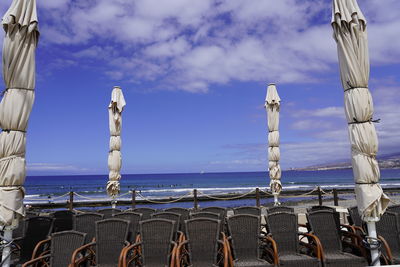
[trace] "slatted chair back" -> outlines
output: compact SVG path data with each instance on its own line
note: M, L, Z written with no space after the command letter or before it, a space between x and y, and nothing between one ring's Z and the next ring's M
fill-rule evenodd
M158 218L146 220L140 222L140 233L142 245L142 266L169 266L170 260L170 256L172 248L172 243L175 230L175 222L171 220L164 219Z
M181 215L180 220L180 230L183 232L185 232L185 225L184 221L189 219L190 217L190 210L185 208L175 207L173 208L168 208L163 210L166 212L170 212L177 213Z
M103 214L105 216L102 218L107 219L112 218L112 216L121 212L123 211L121 209L113 208L103 208L105 209L101 209L97 210L97 213Z
M152 219L156 218L160 218L170 220L175 222L175 233L178 232L178 231L180 227L180 219L181 215L177 213L169 212L160 212L151 214Z
M271 233L274 240L276 241L278 249L280 255L285 254L293 254L297 253L299 248L298 229L298 219L296 214L288 212L279 212L275 213L269 214L266 217L267 228L269 233Z
M307 219L311 229L316 236L320 239L323 249L324 253L326 254L330 252L336 252L342 250L342 246L340 233L340 229L336 222L336 217L335 212L328 210L321 210L319 211L315 211L307 213Z
M206 207L199 210L202 212L210 212L220 214L220 216L221 220L226 218L227 214L227 209L222 207Z
M131 211L142 214L142 220L147 220L151 218L151 214L155 213L158 211L155 209L146 207L143 207L139 208L131 209L133 210Z
M251 259L255 259L260 258L260 243L261 221L261 217L259 216L247 214L238 214L227 218L229 232L232 239L232 245L233 253L237 259L242 260Z
M69 231L64 231L51 234L51 242L50 251L51 249L50 265L51 267L66 266L70 262L72 254L73 254L74 250L84 245L86 239L86 235L87 234L71 230Z
M120 253L125 244L126 239L127 240L129 229L129 221L118 219L110 218L112 219L107 219L96 222L96 262L98 266L117 266Z
M387 241L392 252L394 258L400 258L400 214L395 212L386 211L381 218L376 224L377 234L383 237Z
M189 258L191 266L211 266L217 262L218 245L217 242L220 234L221 222L220 220L211 219L202 217L198 218L190 219L185 221L186 227L186 235L188 242Z
M72 211L68 210L59 210L61 211L56 211L51 214L51 216L55 219L54 221L53 232L57 232L71 230L73 229L73 218L74 214Z
M253 206L241 206L243 207L238 207L233 209L233 211L235 215L242 214L248 214L257 216L261 216L261 209L259 207Z
M38 242L45 239L49 236L52 231L54 220L54 218L41 216L33 217L25 220L26 225L24 237L22 243L20 254L20 262L24 262L30 260L35 247Z
M191 220L193 218L208 218L217 220L221 219L221 218L220 214L211 212L202 212L204 211L200 212L191 213L190 216Z
M142 214L134 212L122 212L124 213L119 213L114 215L113 218L121 219L126 220L130 222L130 226L129 230L128 241L132 243L135 242L137 234L138 234L139 230L139 223L142 219Z
M389 206L387 209L387 211L398 213L400 213L400 205L391 205L393 206Z
M267 209L267 214L270 214L278 212L289 212L294 213L294 208L283 206L273 206L275 207L271 207Z
M350 223L356 226L362 227L363 226L363 222L359 213L358 208L359 207L356 206L348 208L349 216L351 220L351 222Z
M90 212L86 213L78 214L74 215L74 225L73 229L79 232L86 233L86 237L88 242L90 242L95 236L95 222L102 220L104 216L103 214L91 212L89 213Z

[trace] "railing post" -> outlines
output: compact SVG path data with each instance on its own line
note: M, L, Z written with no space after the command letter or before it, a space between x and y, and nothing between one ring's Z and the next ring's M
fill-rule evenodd
M338 197L338 193L336 188L334 189L333 190L333 194L334 202L334 206L339 206Z
M132 209L135 209L136 207L136 191L134 190L131 191L132 195Z
M322 200L322 192L320 186L318 186L318 196L319 204L321 207L323 203Z
M73 191L71 191L69 192L69 196L68 209L71 211L73 211L73 207L74 195Z
M259 207L260 207L260 195L259 188L256 188L255 192L256 202L256 206Z
M194 189L193 191L194 209L197 210L198 208L198 204L197 193L197 189Z

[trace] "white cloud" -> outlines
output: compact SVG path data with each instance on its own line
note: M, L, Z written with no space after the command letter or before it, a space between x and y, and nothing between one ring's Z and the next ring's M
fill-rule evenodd
M73 165L64 164L50 163L28 163L27 166L27 170L30 171L87 171L90 169L78 167Z
M247 0L204 0L200 1L182 0L97 0L81 2L59 0L42 5L52 11L45 13L42 29L44 44L62 44L75 47L79 50L74 55L91 56L88 50L98 55L97 60L104 60L103 70L106 74L112 72L124 73L123 79L130 81L149 81L158 80L159 89L182 90L193 92L206 92L211 84L226 84L232 81L251 81L264 82L269 79L281 83L302 83L317 82L320 76L337 69L337 52L330 25L330 5L326 1L268 0L253 0L250 6ZM391 64L400 62L400 36L395 34L400 26L400 18L395 11L399 4L398 0L368 0L360 4L369 21L370 51L372 64ZM100 53L110 46L119 47L112 53ZM124 64L114 64L116 58Z

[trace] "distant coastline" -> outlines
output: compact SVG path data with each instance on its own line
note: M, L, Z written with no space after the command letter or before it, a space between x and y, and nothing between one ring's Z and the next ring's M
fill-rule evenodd
M297 171L319 171L332 170L351 169L352 167L351 163L349 162L342 162L340 163L334 163L311 166L299 168L291 168L288 170ZM379 167L382 169L400 169L400 154L390 154L392 155L387 155L379 157L378 160Z

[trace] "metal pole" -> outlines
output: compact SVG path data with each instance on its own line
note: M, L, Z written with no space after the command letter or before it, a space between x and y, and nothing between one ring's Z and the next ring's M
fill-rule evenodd
M71 191L69 193L69 200L68 207L70 211L73 211L74 193Z
M255 194L256 198L256 206L259 207L260 207L260 195L259 188L256 188Z
M198 208L198 204L197 193L197 189L195 189L193 190L194 202L194 209L197 210Z
M322 200L322 192L320 187L318 185L318 196L319 204L321 207L323 203Z
M333 194L334 202L334 206L339 206L338 198L338 194L337 189L333 189Z
M375 240L377 239L377 235L375 221L367 221L368 234L367 241L369 236L370 237ZM379 254L379 250L378 248L374 248L370 250L371 256L371 265L374 266L380 266Z
M4 247L2 254L2 267L8 267L10 266L11 254L11 245L7 245L9 246ZM4 244L8 244L12 239L12 232L13 230L8 227L7 226L4 230L4 240L1 242Z
M277 193L273 193L274 199L274 206L279 206L281 204L278 199L278 194Z
M132 192L132 209L136 208L136 191L134 190L130 191Z

